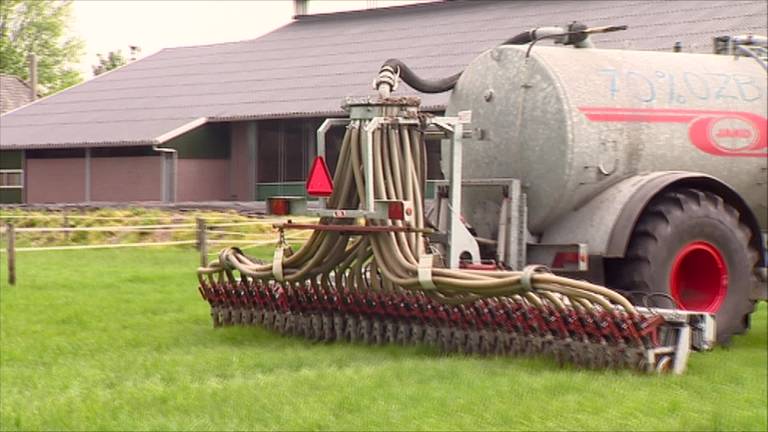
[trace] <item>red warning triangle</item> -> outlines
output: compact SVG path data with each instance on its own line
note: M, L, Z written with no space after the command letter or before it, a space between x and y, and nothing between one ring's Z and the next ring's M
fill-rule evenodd
M309 196L326 197L331 195L333 191L333 183L328 169L324 159L322 156L317 156L314 161L306 184L306 189Z

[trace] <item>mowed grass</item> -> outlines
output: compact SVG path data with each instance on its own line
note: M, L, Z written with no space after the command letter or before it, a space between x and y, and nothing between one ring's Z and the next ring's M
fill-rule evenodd
M731 348L692 354L686 376L649 376L627 371L593 371L561 367L546 359L446 357L426 348L312 343L301 339L281 337L256 328L211 328L207 307L196 291L196 252L174 249L18 253L18 285L8 287L3 267L0 291L0 425L2 429L181 430L289 429L378 430L578 429L602 430L766 430L767 309L763 302L753 319L753 329L746 335L736 338Z

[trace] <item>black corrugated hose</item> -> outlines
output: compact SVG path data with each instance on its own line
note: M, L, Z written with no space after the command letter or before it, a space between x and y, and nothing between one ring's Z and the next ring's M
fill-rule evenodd
M388 67L395 71L399 71L399 77L412 88L423 93L440 93L452 90L463 72L463 70L451 76L442 79L430 80L424 79L415 74L405 63L398 59L393 58L385 61L380 70ZM502 43L502 45L520 45L532 42L532 36L530 31L526 31L511 38Z
M404 63L398 59L390 59L385 61L381 68L389 67L396 71L399 71L400 78L411 87L416 90L423 93L439 93L448 91L453 89L463 71L461 71L451 76L445 78L434 80L429 80L423 79L418 76Z

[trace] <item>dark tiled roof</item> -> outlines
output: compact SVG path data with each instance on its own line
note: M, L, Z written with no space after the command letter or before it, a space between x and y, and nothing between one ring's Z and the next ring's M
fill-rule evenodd
M766 33L767 6L765 1L694 0L688 1L449 1L352 12L306 16L260 38L248 41L167 49L2 117L2 147L157 144L202 122L277 117L338 115L341 98L371 94L371 82L382 61L394 56L405 61L420 74L428 78L444 77L461 69L479 53L520 32L542 25L563 25L575 20L594 26L625 23L631 27L627 31L593 36L598 48L670 50L676 41L682 42L684 51L711 52L712 36L727 34ZM448 94L423 95L423 106L439 108L447 102ZM398 94L414 93L403 85Z
M13 75L0 74L0 113L4 113L13 110L26 104L32 101L31 90L27 84L19 78Z

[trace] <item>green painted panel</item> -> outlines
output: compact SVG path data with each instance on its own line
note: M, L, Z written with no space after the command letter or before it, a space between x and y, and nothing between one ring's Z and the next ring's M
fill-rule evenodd
M267 184L261 183L257 183L257 201L264 201L268 198L274 196L306 196L306 191L304 182L292 182L290 183L271 183Z
M288 182L284 183L257 183L257 201L265 201L268 197L277 196L306 196L305 182ZM427 181L425 199L431 199L434 197L435 189L435 183L431 181Z
M0 151L0 169L22 169L22 150L17 150L15 151Z
M434 198L435 190L435 183L430 181L427 181L425 195L424 199L432 199Z
M22 203L22 188L14 188L12 189L0 189L0 204L11 204Z
M228 159L230 155L230 125L227 123L213 123L204 125L186 133L170 141L166 146L178 150L178 157L182 159Z
M116 147L94 148L91 149L91 157L96 158L118 157L157 156L158 152L154 150L151 146L130 146L128 147Z

